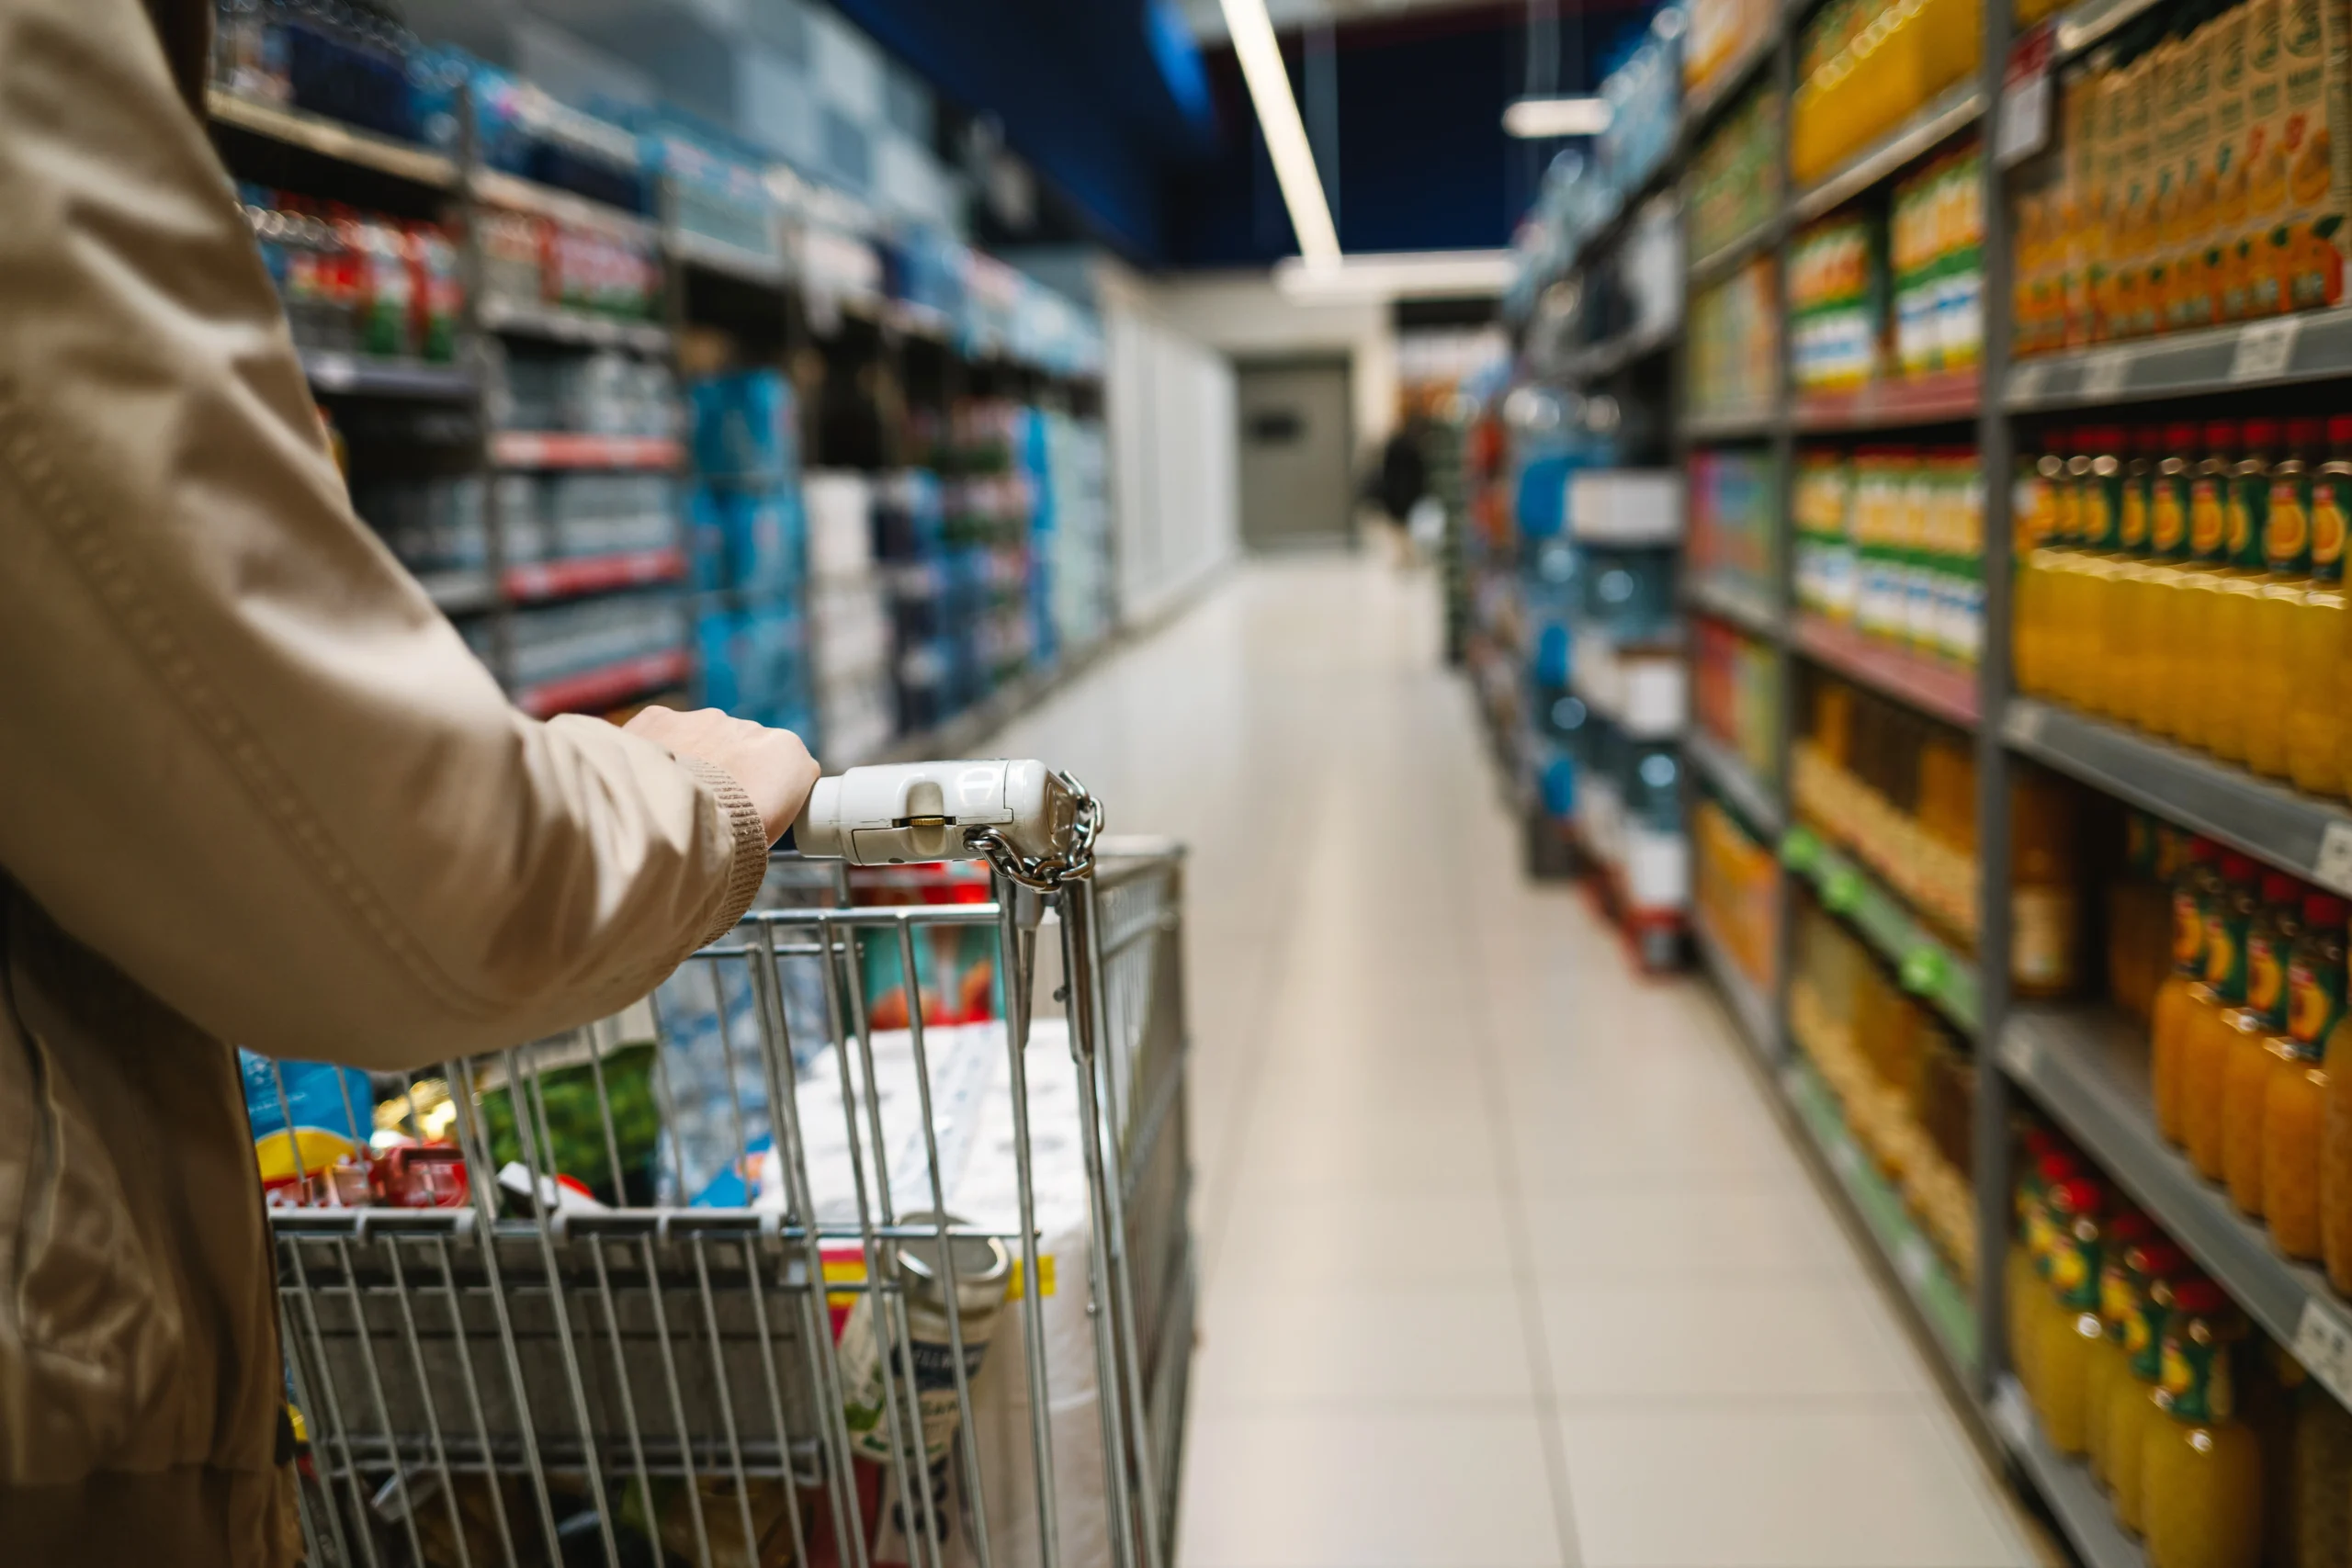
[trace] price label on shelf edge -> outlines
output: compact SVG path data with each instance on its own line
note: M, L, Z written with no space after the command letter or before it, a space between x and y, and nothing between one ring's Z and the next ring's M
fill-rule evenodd
M1998 1055L2002 1066L2012 1077L2023 1079L2031 1079L2038 1066L2038 1045L2031 1037L2013 1028L2004 1032L1998 1044Z
M2352 821L2330 820L2324 828L2312 874L2313 881L2340 894L2352 896Z
M2051 27L2044 23L2013 44L2005 70L1995 141L1996 163L2001 168L2009 168L2048 145L2050 126L2050 88L2053 39Z
M2080 388L2081 399L2088 403L2110 400L2121 391L2132 359L2130 351L2117 350L2089 356L2085 365Z
M2012 369L2010 376L2010 400L2018 403L2031 404L2039 400L2050 368L2045 362L2029 361Z
M2239 331L2228 378L2233 383L2274 379L2287 373L2302 322L2300 317L2289 316L2248 324Z
M2292 1348L2293 1357L2340 1401L2352 1405L2352 1325L2339 1310L2313 1296L2306 1299L2300 1317Z

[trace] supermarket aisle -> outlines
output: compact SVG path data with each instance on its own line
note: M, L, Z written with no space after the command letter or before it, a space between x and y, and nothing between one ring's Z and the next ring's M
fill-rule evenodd
M1962 1568L2034 1561L2004 1500L1767 1108L1727 1024L1700 983L1644 984L1577 896L1520 882L1517 848L1464 692L1437 659L1434 586L1372 562L1326 558L1259 564L1003 738L1075 770L1107 800L1114 829L1167 831L1190 840L1194 1101L1205 1291L1182 1533L1187 1568L1370 1568L1378 1564Z

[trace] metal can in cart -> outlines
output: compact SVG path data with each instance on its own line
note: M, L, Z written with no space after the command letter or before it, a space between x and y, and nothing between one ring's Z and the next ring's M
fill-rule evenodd
M375 1160L418 1168L414 1145L455 1146L465 1179L417 1187L406 1205L335 1206L366 1183L313 1182L320 1202L272 1211L291 1399L303 1434L301 1525L315 1564L1095 1564L1155 1568L1170 1561L1194 1301L1185 1120L1181 852L1159 842L1097 840L1098 807L1080 786L1035 763L986 761L864 769L822 783L755 911L630 1014L561 1038L446 1064L438 1082L377 1084ZM876 905L852 899L854 878L932 876L927 862L976 859L989 868L985 900ZM895 976L905 999L883 1028L871 1004ZM838 1337L863 1314L866 1350ZM876 1417L853 1434L852 1402ZM1060 984L1035 985L1040 956Z

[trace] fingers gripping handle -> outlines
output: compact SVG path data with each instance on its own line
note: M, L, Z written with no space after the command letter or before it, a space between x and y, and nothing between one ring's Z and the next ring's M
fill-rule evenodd
M1052 882L1084 872L1100 814L1096 803L1076 781L1035 761L943 761L854 768L818 783L793 829L794 845L805 856L842 859L855 865L882 865L986 857L1020 881L1038 874Z

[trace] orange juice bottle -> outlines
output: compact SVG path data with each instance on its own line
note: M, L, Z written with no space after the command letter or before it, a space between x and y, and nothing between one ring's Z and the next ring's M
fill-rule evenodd
M2048 1440L2063 1454L2081 1454L2086 1448L2086 1397L2090 1354L2104 1335L2098 1311L2104 1195L2098 1183L2078 1177L2055 1186L2045 1198L2056 1230L2048 1282L2055 1310L2041 1314L2035 1354L2037 1380L2033 1401Z
M2346 662L2352 662L2352 617L2346 617L2343 574L2347 516L2352 516L2352 416L2338 415L2326 421L2327 457L2312 474L2310 487L2311 581L2293 614L2289 653L2288 771L2295 787L2324 795L2347 793L2344 755L2347 736L2343 706L2352 691L2346 679Z
M2143 1451L2142 1495L2150 1568L2261 1568L2264 1530L2264 1467L2260 1438L2239 1416L2241 1373L2237 1366L2246 1339L2245 1322L2218 1285L2206 1278L2192 1277L2175 1284L2160 1356L2159 1400L2169 1420L2149 1430Z
M2011 781L2011 976L2015 995L2028 999L2053 999L2075 990L2082 970L2079 879L2076 874L2076 796L2074 787L2055 774L2021 768Z
M2274 1057L2268 1046L2287 1027L2286 970L2290 949L2301 931L2301 889L2293 878L2276 871L2264 871L2258 884L2260 907L2246 929L2245 1004L2224 1014L2228 1030L2223 1073L2224 1168L2233 1201L2248 1215L2264 1213L2262 1178L2265 1167L2263 1136Z
M2287 1030L2270 1042L2274 1063L2265 1101L2263 1190L2266 1216L2278 1247L2290 1257L2308 1260L2321 1257L2323 1141L2329 1082L2324 1054L2326 1041L2345 1015L2346 986L2346 902L2334 895L2310 890L2301 898L2301 929L2289 954L2287 969Z
M2176 1145L2185 1144L2187 1136L2180 1073L2187 1026L2193 1014L2194 994L2202 984L2205 952L2205 905L2220 890L2219 845L2199 835L2189 839L2169 895L2171 972L2159 989L2152 1010L2152 1075L2154 1111L2159 1132Z
M2233 466L2226 498L2225 558L2214 576L2214 598L2207 607L2210 622L2205 658L2214 676L2206 688L2206 746L2217 756L2235 763L2247 761L2249 742L2248 702L2252 693L2253 622L2270 577L2265 553L2273 468L2283 432L2277 420L2255 419L2243 423L2239 457Z
M2065 478L2065 460L2051 450L2033 459L2020 454L2007 502L2014 525L2010 549L2016 561L2016 589L2008 607L2008 648L2016 660L2018 689L2028 696L2053 696L2049 679L2049 551L2058 547L2058 486Z
M2154 735L2178 735L2189 660L2185 650L2172 641L2170 618L2173 598L2188 569L2188 544L2193 476L2198 457L2199 427L2188 422L2177 422L2163 427L2162 452L2149 479L2149 544L2146 557L2131 588L2137 604L2129 616L2135 672L2132 718L2138 727Z
M2173 581L2164 619L2164 634L2176 649L2181 680L2175 699L2181 708L2176 734L2186 744L2211 749L2210 715L2223 676L2214 663L2211 640L2220 576L2227 568L2229 494L2240 431L2235 422L2212 421L2202 427L2203 450L2190 477L2189 568Z
M2236 1036L2229 1020L2245 1001L2247 934L2259 905L2254 863L2245 855L2224 851L2220 863L2223 886L2205 906L2205 965L2201 984L2192 991L2177 1072L2189 1156L2200 1173L2218 1181L2225 1176L2226 1124L2223 1112L2229 1043Z
M2164 454L2162 427L2145 426L2130 433L2130 451L2123 462L2117 503L2117 540L2110 569L2112 585L2102 629L2107 700L2103 711L2124 723L2137 723L2148 674L2144 664L2150 652L2141 633L2140 610L2151 550L2151 509L2154 487Z
M2082 647L2077 585L2082 560L2083 483L2089 467L2089 457L2078 450L2080 432L2070 429L2052 432L2050 438L2059 460L2051 489L2052 547L2040 562L2048 574L2040 595L2042 648L2049 694L2061 702L2080 706Z
M2086 711L2119 716L2123 687L2120 672L2118 603L2125 564L2120 530L2125 486L2125 435L2120 426L2091 426L2079 432L2081 472L2077 480L2077 547L2072 619L2075 662L2074 700ZM2078 459L2069 459L2070 473Z
M2101 1339L2090 1348L2086 1361L2084 1399L2086 1451L2094 1478L2106 1484L2109 1460L2109 1416L2113 1391L2119 1381L2130 1382L2129 1359L2124 1345L2133 1310L2128 1258L2139 1248L2158 1236L2154 1225L2145 1213L2127 1207L2106 1224L2100 1259L2097 1309L2102 1330Z
M2062 1147L2052 1146L2040 1156L2033 1168L2036 1179L2025 1201L2023 1259L2029 1272L2022 1288L2009 1294L2009 1343L2020 1382L2037 1403L2040 1397L2041 1323L2054 1310L2054 1300L2048 1283L2059 1235L2058 1223L2052 1197L2060 1187L2082 1175L2078 1161Z
M2161 1373L2161 1337L2171 1309L2172 1283L2195 1272L2186 1254L2167 1238L2158 1237L2127 1250L2125 1259L2131 1309L2122 1340L2127 1375L2110 1386L2103 1440L2108 1450L2107 1480L2118 1522L2131 1534L2138 1536L2143 1529L2141 1483L2147 1434L2168 1419L2154 1398Z
M2297 618L2312 587L2311 491L2323 453L2324 423L2315 418L2287 421L2283 454L2271 467L2263 541L2266 575L2247 613L2245 698L2245 763L2251 771L2277 778L2289 777L2290 717L2295 675L2293 640Z

